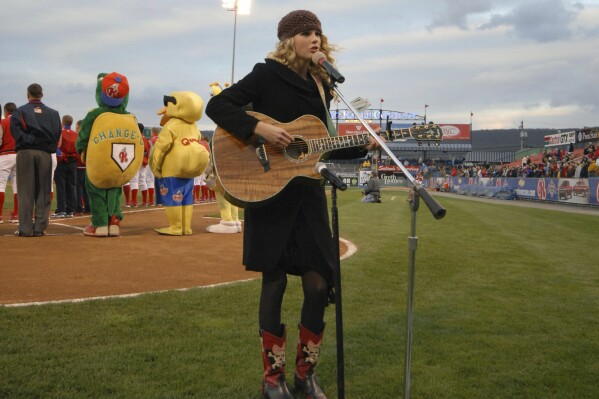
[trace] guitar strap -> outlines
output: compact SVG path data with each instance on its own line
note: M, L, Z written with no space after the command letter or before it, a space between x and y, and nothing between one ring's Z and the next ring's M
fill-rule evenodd
M311 75L315 82L318 88L325 110L327 118L327 129L330 137L337 137L338 133L332 120L330 116L330 113L326 105L326 99L323 86L321 80L315 76L311 72Z

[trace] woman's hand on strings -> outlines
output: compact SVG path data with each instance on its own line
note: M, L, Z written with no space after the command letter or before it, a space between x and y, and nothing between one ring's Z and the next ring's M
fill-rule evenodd
M255 134L261 137L268 143L282 148L286 148L293 140L292 136L286 131L280 127L263 122L259 121L254 130Z
M376 150L380 149L381 147L378 141L376 140L372 137L370 137L370 141L369 144L365 145L364 148L369 151ZM383 130L379 126L373 131L378 134ZM379 135L380 140L384 142L386 142L387 141L383 137Z

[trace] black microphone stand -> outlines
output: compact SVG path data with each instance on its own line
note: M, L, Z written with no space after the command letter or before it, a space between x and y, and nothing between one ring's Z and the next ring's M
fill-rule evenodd
M333 248L336 260L333 269L333 277L335 288L334 298L335 302L336 320L337 363L337 376L338 398L341 399L345 398L344 375L343 338L342 304L341 295L341 274L340 267L339 230L337 200L337 189L345 191L348 186L339 180L335 180L324 175L322 176L332 185L331 196L331 217Z
M337 206L337 187L332 183L331 198L331 214L332 234L334 246L334 250L336 261L334 265L333 275L335 287L335 303L336 325L337 360L337 378L338 398L341 399L345 398L344 373L344 355L343 332L341 278L339 239L338 211Z
M411 212L411 230L408 242L410 258L409 257L408 282L407 314L406 343L405 364L404 387L404 399L410 399L410 385L411 363L411 353L413 330L413 303L414 291L415 269L415 258L418 238L416 235L416 217L419 206L419 195L415 188L413 188L411 197L409 201Z
M350 102L347 101L339 91L337 87L337 82L333 76L329 75L331 82L331 87L335 94L345 103L348 108L367 130L380 146L399 168L409 180L412 187L412 197L410 201L410 205L412 212L412 222L411 235L408 239L410 254L407 311L407 333L405 363L404 399L410 399L410 393L411 353L413 330L413 298L414 284L415 256L417 244L417 238L415 234L416 228L416 215L419 205L419 198L422 198L436 220L445 217L446 211L407 170L401 161L400 162L383 140L379 136L364 120ZM339 332L342 328L340 319L341 315L341 307L339 302L336 314L337 315L338 335L338 371L339 399L344 399L343 373L344 371L343 360L343 353L339 354L344 348L339 346ZM340 270L335 273L336 295L336 300L341 301L340 295L341 291ZM339 247L338 240L335 246ZM341 337L341 346L343 341Z

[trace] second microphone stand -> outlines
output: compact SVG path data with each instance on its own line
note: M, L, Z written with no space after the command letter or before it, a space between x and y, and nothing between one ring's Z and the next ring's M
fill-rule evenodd
M416 247L417 247L416 226L416 215L419 205L419 198L422 198L434 217L439 220L445 216L446 211L408 171L374 130L364 120L350 102L346 101L338 89L334 77L329 75L331 79L331 88L353 113L374 139L399 168L410 182L411 186L411 196L410 205L412 212L412 224L411 235L408 240L410 254L407 309L407 333L405 363L404 399L410 399L411 356L413 321L413 301ZM344 399L344 392L343 340L339 341L339 331L342 331L340 268L335 273L336 297L339 301L336 305L336 310L338 334L338 373L339 399ZM336 246L338 250L338 230Z
M340 263L339 234L338 212L337 205L337 189L336 185L332 183L331 198L331 214L332 234L336 261L334 265L333 276L335 288L335 303L336 325L337 359L337 378L338 398L341 399L345 398L344 373L344 354L343 331L342 306L341 273ZM346 188L340 188L342 191Z

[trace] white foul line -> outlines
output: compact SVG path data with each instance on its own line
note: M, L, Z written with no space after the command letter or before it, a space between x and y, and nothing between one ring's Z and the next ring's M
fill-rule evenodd
M17 303L0 305L4 307L16 307L37 306L53 304L80 303L91 301L112 299L133 298L148 294L153 294L171 292L185 292L194 289L213 288L247 282L255 280L256 278L246 279L229 282L185 288L152 291L126 294L80 298L60 300L44 301L37 302ZM346 253L339 260L344 260L354 255L357 251L357 247L352 243L346 239L340 238L340 241L346 245L348 249Z

